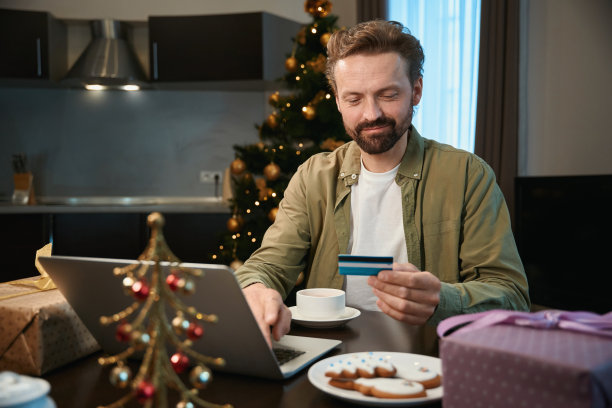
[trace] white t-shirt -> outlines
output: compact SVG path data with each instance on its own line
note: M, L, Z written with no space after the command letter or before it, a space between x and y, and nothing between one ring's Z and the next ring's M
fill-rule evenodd
M348 250L350 254L372 256L393 256L395 262L403 263L408 262L406 244L403 223L401 190L395 181L399 165L386 173L374 173L367 170L361 162L361 172L358 182L351 186L351 230ZM346 300L348 306L357 307L363 310L379 310L376 304L376 296L372 293L372 289L367 283L367 277L348 275L345 280Z

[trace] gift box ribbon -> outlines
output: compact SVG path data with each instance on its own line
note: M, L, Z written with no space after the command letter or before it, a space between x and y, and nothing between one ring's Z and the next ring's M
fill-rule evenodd
M41 264L38 259L39 256L50 256L52 252L52 244L48 244L36 251L35 265L41 276L36 279L29 278L8 282L6 284L17 286L24 286L33 288L33 290L0 296L0 300L2 300L17 297L48 290L56 289L56 286Z
M543 329L558 329L574 331L602 336L612 337L612 311L603 315L583 311L573 312L557 310L547 310L533 313L503 310L492 310L489 311L471 314L453 316L444 320L438 325L437 330L439 337L444 337L453 329L454 333L471 331L499 324L505 324L538 328Z

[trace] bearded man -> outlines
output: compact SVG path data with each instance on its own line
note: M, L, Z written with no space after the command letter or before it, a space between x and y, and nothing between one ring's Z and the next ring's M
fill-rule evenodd
M347 132L353 140L332 152L315 155L300 166L286 190L274 223L266 232L261 247L235 272L246 298L267 340L278 339L290 330L291 313L282 301L294 286L300 272L305 271L306 287L325 287L346 289L347 305L364 310L378 310L409 325L435 324L448 316L501 308L527 311L530 305L526 278L511 229L507 206L490 167L476 155L422 137L411 124L415 106L419 104L423 90L423 51L419 41L398 23L376 20L334 33L328 43L327 75ZM394 256L393 268L368 277L339 275L338 254Z

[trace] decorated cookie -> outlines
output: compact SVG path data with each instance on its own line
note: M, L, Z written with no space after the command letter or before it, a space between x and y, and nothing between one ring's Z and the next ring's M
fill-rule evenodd
M376 357L371 353L365 353L361 354L357 354L335 362L329 365L325 372L326 376L337 379L373 378L378 377L391 377L395 375L397 371L395 367L390 363L388 359L381 357Z
M417 382L421 384L427 389L433 388L437 387L441 385L441 376L436 372L425 366L418 363L415 363L413 366L401 367L399 373L398 371L398 376L409 380Z
M418 398L427 396L424 386L420 383L399 378L360 378L353 380L332 379L328 382L331 385L339 388L356 390L367 396L371 396L379 398L392 399Z

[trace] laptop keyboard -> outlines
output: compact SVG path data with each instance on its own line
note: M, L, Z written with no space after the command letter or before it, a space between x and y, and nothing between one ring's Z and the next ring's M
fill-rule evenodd
M293 349L283 348L272 348L279 365L282 365L289 361L290 361L301 355L306 352L298 350Z

